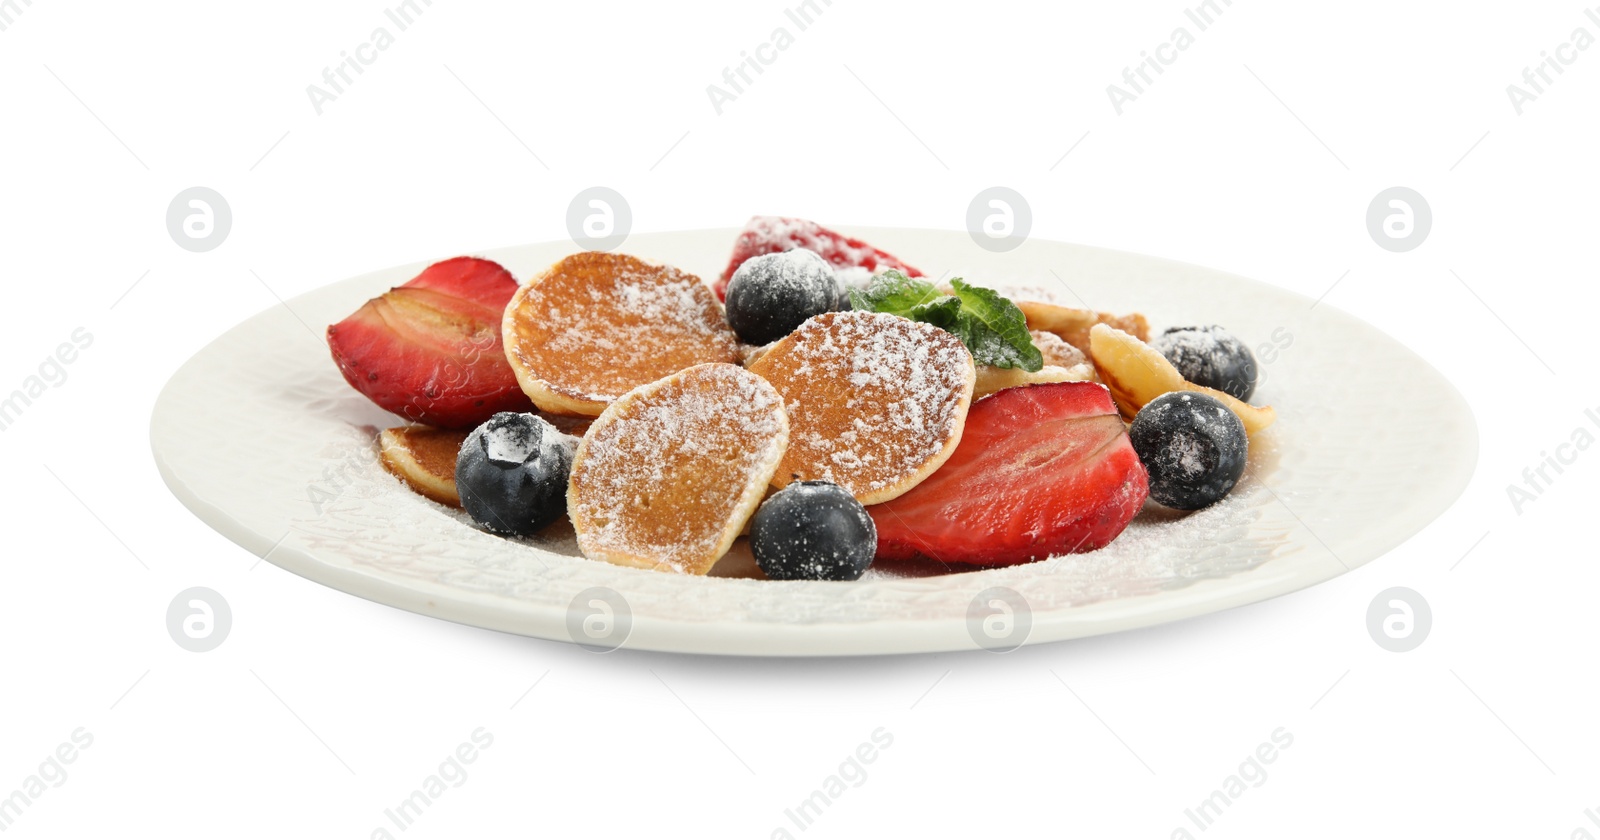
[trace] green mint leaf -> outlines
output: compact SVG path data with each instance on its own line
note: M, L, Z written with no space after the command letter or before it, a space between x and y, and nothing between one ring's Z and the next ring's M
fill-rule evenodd
M919 306L933 302L944 296L931 282L917 278L910 278L897 270L890 269L873 276L864 290L852 289L850 293L853 310L882 312L914 319L911 312Z
M1042 354L1033 343L1022 311L1013 303L993 290L970 285L957 278L950 282L961 304L958 330L951 330L962 338L977 362L1003 368L1019 368L1031 372L1040 370L1044 364Z
M955 333L961 317L962 303L958 298L950 296L942 296L934 300L914 306L907 316L912 320L930 324Z
M958 278L951 282L956 295L945 295L932 283L924 279L908 277L898 270L890 269L875 275L865 289L851 289L850 296L853 309L891 314L936 326L957 336L972 354L976 363L1037 372L1043 365L1042 354L1032 342L1023 312L1010 301L992 290L969 285Z

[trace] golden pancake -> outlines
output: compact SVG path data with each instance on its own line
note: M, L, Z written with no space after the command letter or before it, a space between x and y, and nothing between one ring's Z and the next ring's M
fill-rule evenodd
M1045 365L1038 371L1030 372L1016 368L1002 368L985 365L977 365L973 399L978 399L1008 388L1030 385L1074 381L1089 381L1095 377L1092 365L1084 364L1068 368L1052 365Z
M1029 335L1044 359L1044 366L1038 371L1030 372L1015 368L1002 368L980 364L976 368L974 400L1010 387L1072 381L1091 381L1096 379L1095 369L1084 353L1053 333L1033 329Z
M825 479L841 485L865 505L886 501L909 490L945 462L958 443L973 393L975 373L972 357L960 340L945 330L889 314L846 311L815 316L754 361L749 369L765 378L782 394L791 424L791 440L773 483L782 488L795 480Z
M1069 368L1082 364L1091 364L1085 351L1079 349L1053 333L1041 330L1030 330L1030 336L1036 348L1040 350L1045 365Z
M560 432L576 437L581 437L585 434L595 418L587 416L555 414L541 411L536 413Z
M397 477L419 494L436 502L458 508L462 505L454 480L455 466L460 447L472 429L440 429L419 425L385 429L379 434L380 460L386 470Z
M695 275L626 255L591 251L574 254L556 263L517 291L506 308L501 329L505 352L523 390L542 411L559 414L597 416L612 402L634 388L698 364L741 361L740 347L711 289Z
M789 424L780 395L768 382L736 365L719 363L695 366L631 391L612 403L593 424L576 451L568 486L568 511L584 556L624 566L703 575L726 553L762 499L789 441Z

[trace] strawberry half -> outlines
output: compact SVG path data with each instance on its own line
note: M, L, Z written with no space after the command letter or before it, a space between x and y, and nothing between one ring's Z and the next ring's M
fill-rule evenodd
M879 533L877 559L931 558L940 562L996 566L1012 565L1060 554L1093 551L1111 542L1140 510L1148 493L1148 475L1134 450L1109 392L1097 383L1069 382L1010 388L973 403L959 445L944 465L912 490L888 502L868 507Z
M770 216L756 216L751 218L736 240L731 260L713 287L720 299L725 299L726 288L735 270L746 260L752 257L799 248L804 248L819 254L837 268L860 267L875 272L884 269L897 269L910 276L923 276L921 271L908 265L896 257L857 239L847 237L808 220Z
M510 273L495 262L469 257L460 257L433 264L412 280L373 299L344 320L327 328L327 338L333 358L349 384L382 408L413 421L445 428L475 427L499 411L531 411L533 405L521 389L501 347L502 312L519 286Z

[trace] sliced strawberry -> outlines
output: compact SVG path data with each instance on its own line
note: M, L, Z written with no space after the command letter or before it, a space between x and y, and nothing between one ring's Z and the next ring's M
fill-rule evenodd
M942 562L995 566L1012 565L1059 554L1086 552L1103 547L1117 536L1140 509L1148 493L1148 476L1133 448L1108 390L1094 382L1069 382L1009 388L972 404L959 445L943 466L910 491L886 503L867 507L878 529L878 559L926 557Z
M456 298L472 301L495 310L495 319L499 318L518 285L511 273L495 262L479 258L462 256L435 263L400 288L417 288L434 290Z
M805 248L819 254L837 268L860 267L874 272L884 269L897 269L910 276L922 276L922 272L895 257L860 240L848 237L807 220L770 216L756 216L751 218L735 242L732 258L714 287L719 299L724 299L727 286L735 270L748 258L800 248Z
M498 411L530 411L533 405L521 389L500 345L502 313L518 286L511 274L495 262L469 257L460 257L433 264L412 280L373 299L344 320L327 328L327 337L334 360L349 383L381 407L406 419L444 428L475 427Z

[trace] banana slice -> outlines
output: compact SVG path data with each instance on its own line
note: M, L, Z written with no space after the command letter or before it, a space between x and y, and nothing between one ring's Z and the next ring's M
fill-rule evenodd
M1163 394L1175 391L1186 391L1206 394L1217 399L1239 416L1248 434L1253 435L1269 427L1275 420L1275 411L1269 406L1251 406L1223 392L1187 382L1161 353L1134 336L1105 324L1097 324L1089 330L1090 356L1102 382L1108 387L1123 417L1130 421L1142 407Z

